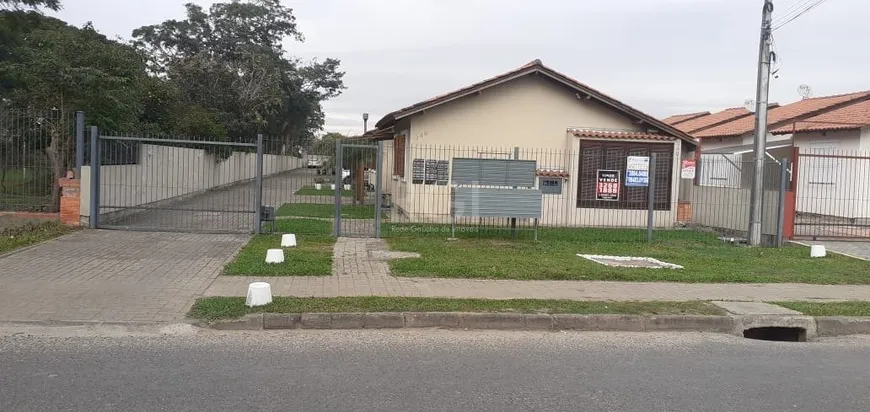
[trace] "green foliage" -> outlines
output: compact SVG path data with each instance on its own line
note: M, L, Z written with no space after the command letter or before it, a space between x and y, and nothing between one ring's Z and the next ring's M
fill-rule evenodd
M337 60L303 63L295 59L286 58L282 42L288 37L302 42L303 36L297 29L292 10L283 6L279 0L251 0L214 4L207 10L193 4L186 4L187 18L181 21L169 20L159 24L141 27L133 32L135 46L147 56L150 70L161 77L177 94L177 104L181 109L192 106L198 107L193 113L209 112L207 123L200 115L194 122L176 118L174 130L183 122L185 130L202 126L204 131L190 134L203 135L214 132L213 124L218 124L234 139L252 140L258 133L281 138L281 143L271 142L270 151L291 151L310 142L315 132L322 127L324 118L321 106L323 100L336 96L343 88Z
M41 7L56 11L61 9L60 0L0 0L0 9L9 9L16 10L26 8L37 9Z

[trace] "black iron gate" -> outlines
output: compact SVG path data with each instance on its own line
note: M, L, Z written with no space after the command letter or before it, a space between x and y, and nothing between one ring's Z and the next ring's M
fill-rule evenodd
M334 207L334 232L341 237L380 237L382 214L381 206L382 192L382 143L363 140L337 141L336 148L336 162Z
M99 189L91 191L89 209L90 227L98 228L131 230L217 233L260 233L263 212L268 212L262 207L263 155L262 135L254 142L232 142L208 140L190 140L100 135L96 127L91 127L90 176L82 176L88 187Z

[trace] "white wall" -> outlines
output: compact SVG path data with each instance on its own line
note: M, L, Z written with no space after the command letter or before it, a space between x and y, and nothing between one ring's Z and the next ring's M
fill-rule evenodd
M218 162L215 157L200 149L195 149L143 144L140 150L140 163L135 165L101 166L100 203L108 208L101 208L101 213L111 212L120 208L138 206L186 195L195 194L205 190L256 178L256 154L252 153L234 152L228 159ZM264 155L264 176L304 167L303 160L295 156ZM90 181L90 166L83 166L81 176L81 200L80 215L89 217Z
M798 184L796 196L796 208L798 213L804 213L849 218L870 218L870 154L870 150L862 150L864 142L864 132L857 130L821 133L796 133L795 138L795 146L799 147L801 155L798 166Z

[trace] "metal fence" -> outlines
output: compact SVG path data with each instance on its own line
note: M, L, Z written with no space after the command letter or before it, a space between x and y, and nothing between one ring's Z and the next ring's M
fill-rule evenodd
M733 155L721 154L702 155L697 160L696 173L692 183L683 194L680 207L685 209L681 221L694 226L711 228L725 236L743 240L747 237L750 218L750 206L752 199L752 182L756 167L751 153ZM764 165L764 171L762 205L762 242L768 245L781 244L783 238L790 238L793 221L793 170L790 159L768 159Z
M823 238L870 239L870 151L854 151L831 149L800 149L797 157L796 196L795 237L818 239Z
M75 147L76 115L72 112L58 110L36 111L0 108L0 211L27 212L57 212L59 207L60 191L57 180L75 164Z

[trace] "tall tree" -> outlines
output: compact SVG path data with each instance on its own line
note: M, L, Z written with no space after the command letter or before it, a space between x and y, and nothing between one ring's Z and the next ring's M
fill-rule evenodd
M60 0L0 0L0 9L8 9L17 10L25 8L37 9L43 7L56 11L61 8Z
M33 133L34 137L48 136L28 143L28 149L45 151L50 161L55 180L63 176L71 167L73 148L70 117L63 115L80 109L87 113L89 123L114 130L128 129L137 123L142 110L142 82L146 74L144 60L133 47L106 38L88 24L81 28L70 26L63 21L32 12L12 11L0 11L0 24L10 18L25 22L13 33L14 39L0 64L0 95L9 107L30 113L34 123L27 127L42 129L45 133ZM59 188L55 184L51 193L55 204L59 198Z
M197 114L209 113L209 117L221 125L233 139L251 139L259 132L280 138L281 144L271 150L287 151L310 142L323 124L322 101L338 95L344 87L338 61L333 59L306 63L285 56L284 39L305 40L297 28L292 9L283 6L279 0L250 0L214 4L207 10L194 4L186 4L187 17L183 20L169 20L159 24L141 27L133 32L135 45L149 55L149 69L161 78L167 79L178 92L179 104L185 107L196 107Z

